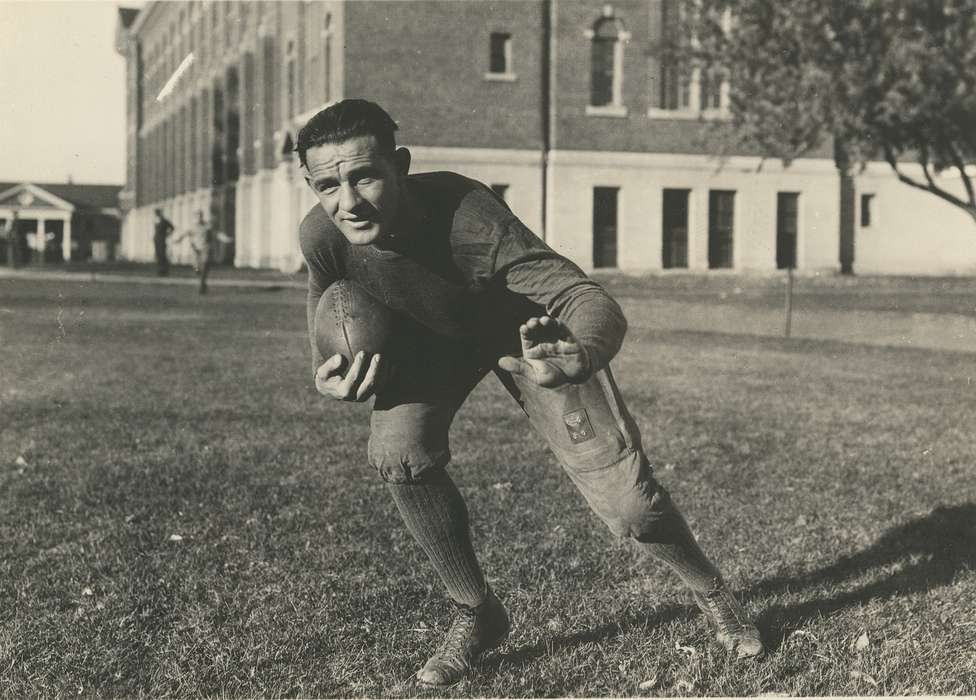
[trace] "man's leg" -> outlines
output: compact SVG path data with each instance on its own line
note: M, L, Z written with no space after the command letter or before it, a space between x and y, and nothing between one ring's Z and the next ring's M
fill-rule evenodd
M616 535L632 539L638 548L668 565L692 591L696 601L716 628L719 642L742 657L760 656L764 651L758 632L727 588L718 569L706 556L668 493L654 478L641 446L639 431L622 401L610 371L606 368L584 384L545 389L526 380L499 372L499 377L523 407L537 431L543 435L568 474L594 511Z
M385 481L406 527L427 555L459 612L443 643L417 674L419 681L431 685L449 685L463 678L480 655L502 641L508 633L509 623L507 612L488 587L471 542L468 511L462 496L445 469L450 460L448 432L454 414L467 391L460 398L451 397L412 402L402 401L383 396L377 398L371 418L370 463Z
M157 268L158 275L163 276L168 275L168 259L165 240L156 239L155 244L156 252Z
M197 263L199 276L199 294L207 294L207 276L210 266L209 253L209 249L203 249L198 254L198 259Z

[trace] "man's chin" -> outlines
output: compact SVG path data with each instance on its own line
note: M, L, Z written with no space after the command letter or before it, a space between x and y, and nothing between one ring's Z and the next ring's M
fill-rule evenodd
M381 230L379 226L374 225L363 229L359 229L347 226L340 227L341 231L350 244L355 245L369 245L378 241L381 236Z

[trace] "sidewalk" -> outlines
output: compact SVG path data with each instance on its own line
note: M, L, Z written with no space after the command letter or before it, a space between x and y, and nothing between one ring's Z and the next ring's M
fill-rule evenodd
M29 265L13 269L8 266L0 266L0 279L22 279L54 281L178 285L195 286L200 283L191 266L171 266L169 276L158 276L154 264L120 262L116 263ZM220 287L273 288L305 288L307 283L305 272L291 274L269 269L249 269L220 266L210 269L207 279L208 286Z

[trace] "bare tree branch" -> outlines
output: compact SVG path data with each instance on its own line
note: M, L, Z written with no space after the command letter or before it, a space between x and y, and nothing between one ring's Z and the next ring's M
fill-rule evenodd
M976 209L970 206L963 200L935 185L928 168L927 162L921 164L929 184L924 184L903 173L899 167L896 157L889 146L884 146L885 159L900 181L909 186L931 193L964 210L976 221Z
M955 146L951 144L947 144L947 149L951 155L951 159L954 165L959 172L968 196L970 206L976 209L976 193L972 181L965 168L965 164Z

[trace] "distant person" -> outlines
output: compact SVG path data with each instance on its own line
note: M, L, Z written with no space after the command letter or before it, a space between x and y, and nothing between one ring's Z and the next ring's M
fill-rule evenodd
M19 217L18 212L15 210L12 215L11 219L6 222L2 232L3 240L2 245L5 245L8 265L12 268L17 268L19 261L19 243L17 225Z
M174 226L164 215L161 208L155 208L154 240L155 254L157 265L157 272L159 276L166 276L169 272L169 263L167 249L167 238L174 232Z
M218 240L227 243L232 242L231 238L215 229L202 210L197 210L196 215L196 221L189 229L174 238L173 243L178 242L184 238L189 238L190 244L194 254L194 269L200 279L199 294L207 294L207 285L206 281L210 266L211 251Z

